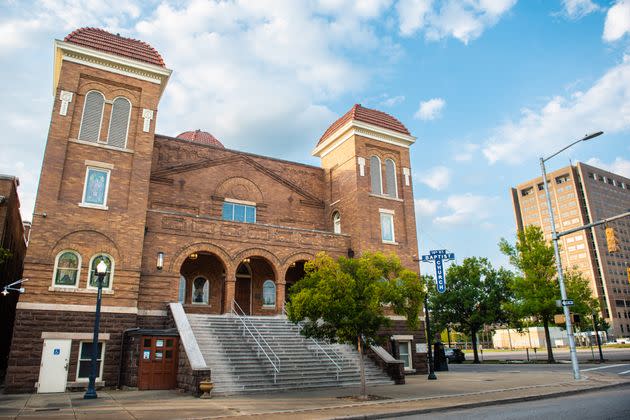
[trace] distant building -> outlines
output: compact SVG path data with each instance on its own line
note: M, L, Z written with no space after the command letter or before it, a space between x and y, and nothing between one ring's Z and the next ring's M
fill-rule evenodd
M0 175L0 248L10 252L10 256L4 263L0 263L0 291L7 285L21 279L28 237L28 232L23 224L20 212L20 203L17 190L20 181L17 177L6 175ZM12 334L18 294L14 291L4 296L0 294L0 381L6 370ZM30 226L29 222L25 223L26 227Z
M611 327L610 333L616 337L630 337L630 286L628 280L627 268L630 261L630 219L626 218L611 222L619 238L620 251L612 254L608 253L604 227L600 226L560 237L560 251L563 268L575 268L582 272L590 281L593 294L601 302L602 314ZM561 232L613 216L630 210L630 179L583 163L578 163L574 166L568 166L547 174L557 232ZM550 220L541 176L519 185L511 190L517 226L519 230L528 225L541 226L547 239L551 240Z
M366 251L396 252L405 267L418 271L418 254L409 150L415 139L403 124L391 115L356 104L327 129L311 153L321 159L321 168L229 149L209 133L197 130L170 136L155 134L159 103L171 74L158 52L146 43L92 28L82 28L55 42L54 101L24 272L30 281L17 306L17 320L6 383L8 392L57 392L86 386L89 374L97 283L94 270L101 260L107 265L102 309L98 385L142 386L195 389L195 382L207 375L206 358L243 351L245 360L254 359L256 352L242 336L225 351L203 348L220 340L204 340L193 334L188 318L229 321L232 310L238 305L246 317L281 318L288 289L304 275L304 263L323 250L334 257L359 255ZM396 318L386 334L388 351L403 362L405 373L426 371L426 353L421 350L425 330L408 331L404 321ZM229 335L236 328L226 328L218 338ZM232 372L220 364L225 378ZM213 381L220 376L218 369L212 371Z

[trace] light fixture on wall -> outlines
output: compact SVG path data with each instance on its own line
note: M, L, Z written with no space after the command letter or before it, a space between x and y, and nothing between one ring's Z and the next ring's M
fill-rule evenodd
M295 266L296 268L296 263L294 262L293 261L290 265L290 267L294 268Z
M245 258L242 260L242 264L243 263L249 264L251 260L249 259L251 258Z
M162 252L158 252L157 255L157 261L156 266L158 270L162 270L163 269L164 259L164 253Z
M196 260L198 258L198 254L195 252L196 253L192 253L189 255L189 259L194 260Z

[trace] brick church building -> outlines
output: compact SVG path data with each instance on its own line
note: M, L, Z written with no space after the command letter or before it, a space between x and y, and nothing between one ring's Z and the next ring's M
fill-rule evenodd
M51 392L85 387L89 371L96 293L95 266L103 260L108 266L103 289L98 386L139 386L146 363L175 360L170 373L174 378L166 387L185 387L193 382L186 378L210 374L202 348L187 320L194 316L228 315L236 305L245 318L281 318L289 287L302 277L304 263L322 250L333 256L353 256L369 250L397 253L405 267L418 271L418 254L409 150L415 139L401 122L386 113L355 105L324 132L311 153L321 159L321 168L229 149L204 130L188 131L173 137L154 133L159 104L171 74L159 53L148 44L93 28L81 28L54 43L54 101L23 277L30 279L19 300L5 386L8 392ZM386 349L403 362L407 373L426 370L426 354L417 352L425 331L405 331L403 320L395 319Z

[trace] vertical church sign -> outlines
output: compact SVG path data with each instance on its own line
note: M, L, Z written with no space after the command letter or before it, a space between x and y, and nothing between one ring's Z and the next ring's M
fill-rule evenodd
M445 260L447 261L455 259L454 253L450 253L446 250L431 250L428 255L422 255L422 262L428 262L426 263L435 262L436 278L436 288L439 293L444 293L446 290L446 283L444 274L443 263L441 263Z

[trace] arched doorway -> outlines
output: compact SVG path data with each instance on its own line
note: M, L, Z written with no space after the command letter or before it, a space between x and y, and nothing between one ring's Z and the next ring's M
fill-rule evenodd
M223 303L223 298L225 286L225 267L221 259L214 254L209 252L199 251L190 254L184 261L180 269L180 277L178 287L178 299L185 307L187 312L197 313L220 314L224 312Z
M239 314L252 315L272 315L276 313L278 306L276 300L276 283L275 272L271 263L263 257L253 256L242 259L236 270L235 288L234 299L237 305L236 309Z
M286 296L285 300L288 302L290 301L291 291L291 287L296 283L303 278L305 274L304 267L306 260L300 260L291 264L287 270L285 277L286 286Z

